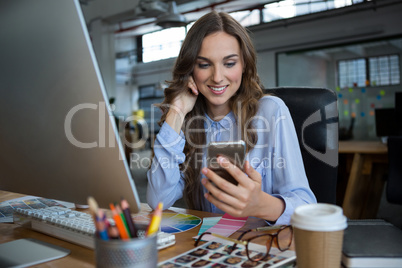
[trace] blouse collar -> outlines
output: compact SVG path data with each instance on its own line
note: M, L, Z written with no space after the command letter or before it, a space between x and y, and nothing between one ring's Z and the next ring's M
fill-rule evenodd
M205 116L207 119L204 124L205 130L210 132L211 128L224 128L225 130L229 130L235 126L236 124L236 120L233 111L230 111L225 117L218 121L216 121L212 120L205 112Z

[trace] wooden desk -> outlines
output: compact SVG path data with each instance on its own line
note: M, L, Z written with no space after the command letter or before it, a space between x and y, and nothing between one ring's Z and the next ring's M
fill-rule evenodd
M375 218L379 206L384 184L384 174L387 173L387 146L379 141L339 141L339 154L343 154L348 155L351 160L351 164L347 164L350 168L350 172L342 205L344 213L348 218L353 219Z
M69 249L72 252L67 256L63 258L41 264L34 267L64 267L68 268L73 267L95 267L95 258L94 251L41 233L22 227L16 224L6 223L0 223L0 243L11 241L24 238L32 238L40 240ZM191 230L176 234L176 243L174 246L158 251L158 262L166 260L194 248L194 241L192 237L197 235L201 224ZM172 208L168 210L179 213L191 214L203 218L203 217L220 216L216 214L206 212L176 208ZM256 218L249 218L242 230L266 225L264 221ZM24 195L3 191L0 190L0 202L1 202L24 196ZM149 213L151 210L149 206L145 204L142 204L140 213Z

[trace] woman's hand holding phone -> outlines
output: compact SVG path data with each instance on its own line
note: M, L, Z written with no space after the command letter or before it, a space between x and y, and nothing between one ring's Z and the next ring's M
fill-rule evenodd
M236 165L239 169L243 169L243 167L246 151L246 146L244 141L240 140L239 141L217 142L212 142L208 144L207 153L207 164L209 169L210 169L219 176L236 185L239 184L226 169L221 167L217 160L217 156L222 156L229 160L232 164Z
M203 178L202 183L208 191L205 195L206 199L212 203L218 208L234 216L241 217L255 215L255 209L259 207L260 203L261 195L264 194L261 189L261 175L251 167L247 160L243 166L244 171L229 161L227 158L219 156L217 160L220 166L228 172L238 183L237 185L234 184L221 177L210 169L206 168L202 169L202 172L208 179Z
M202 183L208 191L204 196L210 202L223 211L233 216L238 217L254 216L271 221L276 221L278 217L282 214L285 208L285 203L280 199L262 191L261 184L261 176L246 160L243 167L243 171L233 164L227 159L223 157L218 157L218 162L223 169L224 167L239 184L235 185L222 178L208 168L203 168L202 172L207 178L202 178Z

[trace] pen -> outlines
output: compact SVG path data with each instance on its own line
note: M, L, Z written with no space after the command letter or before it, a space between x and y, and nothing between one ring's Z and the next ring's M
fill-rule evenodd
M112 214L114 220L117 228L119 232L121 238L124 239L128 239L130 238L126 230L123 222L120 215L116 212L116 208L115 207L111 202L110 207Z
M122 209L127 222L128 227L131 235L131 237L136 238L137 236L137 229L133 220L131 216L131 213L128 202L124 199L122 199L121 202L121 207Z
M155 233L159 230L159 226L161 221L162 212L163 208L163 203L161 202L159 202L157 207L154 212L149 225L147 229L146 236L147 236L151 235Z

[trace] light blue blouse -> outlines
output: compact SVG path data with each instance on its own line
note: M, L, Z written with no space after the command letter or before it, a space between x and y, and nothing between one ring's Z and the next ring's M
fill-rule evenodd
M256 145L246 156L252 167L262 175L262 190L285 201L285 210L275 224L289 224L292 213L297 206L308 203L316 203L316 199L309 186L304 167L297 137L292 119L288 109L282 100L274 96L264 96L260 101L259 109L253 121L254 128L258 134L258 141ZM174 202L183 196L184 182L179 169L179 164L183 163L185 159L184 151L185 139L183 132L178 134L165 122L162 126L157 136L154 145L154 156L151 168L148 172L147 202L154 209L161 200L166 208L172 206ZM204 124L206 135L206 145L211 141L235 141L240 139L240 131L239 124L249 124L245 122L237 122L231 112L219 121L213 121L207 115ZM203 208L207 211L224 214L220 210L204 198ZM203 166L206 166L206 149L204 149L204 155L202 159Z

